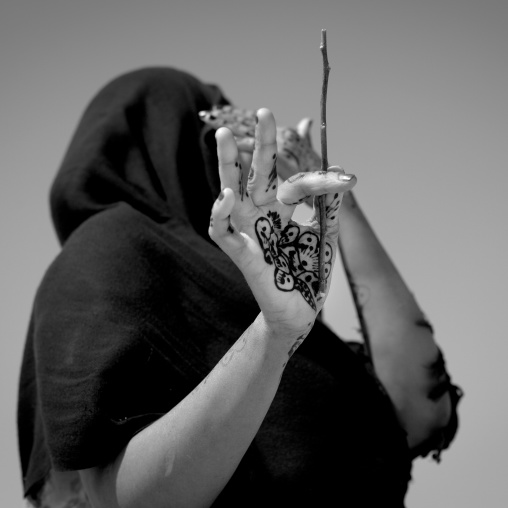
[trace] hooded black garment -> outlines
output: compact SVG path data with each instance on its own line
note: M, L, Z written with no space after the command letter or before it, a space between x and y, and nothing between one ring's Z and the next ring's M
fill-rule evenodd
M52 214L62 250L46 273L36 295L21 371L18 416L20 453L25 495L35 499L50 470L78 470L108 463L125 447L133 435L167 412L188 394L208 373L257 316L259 308L238 269L207 235L211 207L220 190L214 131L200 122L198 111L228 102L217 87L204 84L186 73L171 69L155 68L128 73L107 85L88 106L68 149L51 191ZM410 474L411 461L405 437L389 399L363 359L319 321L288 363L280 387L258 434L214 506L263 506L279 502L286 506L402 506Z

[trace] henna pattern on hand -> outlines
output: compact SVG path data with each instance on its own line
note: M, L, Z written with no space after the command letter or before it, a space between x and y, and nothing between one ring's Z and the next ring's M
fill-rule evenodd
M336 193L333 198L332 202L328 205L326 207L326 217L330 220L335 220L336 216L336 211L337 213L339 209L342 201L340 193Z
M243 179L242 164L237 161L236 163L235 161L235 165L239 170L239 183L238 181L239 188L239 192L241 201L243 201L244 197L246 194L244 187Z
M276 187L276 183L274 183L277 179L277 154L274 154L272 158L273 158L273 164L268 179L268 183L265 192L268 192L271 188L273 191Z
M289 358L291 358L291 357L298 348L303 342L307 335L305 334L300 336L296 339L296 340L288 354Z
M268 210L267 215L272 222L273 227L276 231L280 231L282 228L281 219L278 213L276 212L269 211Z
M280 232L280 216L275 212L269 212L269 218L262 217L257 220L255 226L256 234L264 253L265 262L275 265L274 277L276 286L279 290L288 292L295 290L299 291L305 300L313 309L317 311L315 299L319 291L319 237L316 233L309 231L301 232L300 227L294 222L290 223ZM332 247L327 241L325 249L325 278L327 279L331 271Z
M312 195L309 195L305 196L292 203L288 203L290 206L294 205L298 205L308 200L311 196Z
M296 174L291 176L285 181L288 183L293 183L305 177L306 176L305 173L298 173Z

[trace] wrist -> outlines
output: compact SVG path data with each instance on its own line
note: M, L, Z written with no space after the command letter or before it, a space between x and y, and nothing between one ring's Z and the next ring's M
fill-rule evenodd
M296 327L287 323L271 320L262 312L260 312L253 324L267 339L279 345L285 349L290 349L296 341L306 337L313 327L314 320L310 321L303 326Z

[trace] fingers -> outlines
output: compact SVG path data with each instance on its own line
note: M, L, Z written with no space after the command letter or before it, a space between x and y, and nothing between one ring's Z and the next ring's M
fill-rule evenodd
M277 196L278 200L287 205L296 205L301 203L313 196L319 196L325 194L331 194L342 193L350 190L357 184L355 175L345 174L343 170L336 166L332 166L325 172L321 172L299 173L289 178L278 189Z
M256 128L256 136L255 145L251 169L247 185L248 192L254 204L258 206L272 202L276 199L277 189L277 171L276 167L277 157L276 130L275 120L271 112L267 108L259 109L257 113L258 122Z
M255 142L254 138L252 137L245 137L243 138L238 138L236 139L238 150L241 152L246 152L251 154L254 152Z
M243 245L243 239L239 232L234 227L231 223L231 214L235 204L235 192L230 188L224 188L217 199L213 206L211 215L209 228L208 232L210 237L229 255L235 250L240 249Z
M310 132L311 132L312 123L313 123L312 119L308 118L303 118L297 125L296 130L298 134L299 134L301 138L306 139L310 146L311 145L312 145Z
M245 196L245 191L243 183L243 177L242 166L239 160L239 156L236 142L232 133L228 128L219 128L216 132L217 149L219 172L221 183L221 189L229 188L233 190L235 196L239 202L244 200Z
M326 194L325 201L326 230L328 236L335 237L339 235L339 210L343 198L344 192L335 192ZM327 171L332 171L339 174L340 179L340 174L344 174L342 169L337 167L332 167Z

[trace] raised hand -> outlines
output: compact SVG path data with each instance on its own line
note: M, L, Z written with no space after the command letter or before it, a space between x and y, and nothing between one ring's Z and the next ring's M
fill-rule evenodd
M279 177L284 180L297 173L319 171L321 167L321 158L313 148L310 133L313 120L304 117L295 128L281 126L277 126L276 135L278 157L277 172ZM211 109L202 111L198 114L203 122L215 128L226 127L233 133L238 149L240 158L246 167L250 167L255 143L256 112L252 110L239 108L231 105L215 106Z
M336 255L338 230L338 211L343 192L350 190L356 184L356 177L344 174L341 169L332 167L328 172L299 173L290 177L278 190L277 177L277 152L275 119L269 110L263 108L257 112L258 119L252 163L246 184L236 142L230 129L220 128L216 134L222 192L213 207L209 232L211 237L242 271L258 303L267 323L281 331L302 334L307 334L324 303L325 295L319 294L319 223L315 213L306 224L299 224L291 220L295 207L309 197L326 194L327 226L326 250L325 255L328 281Z

